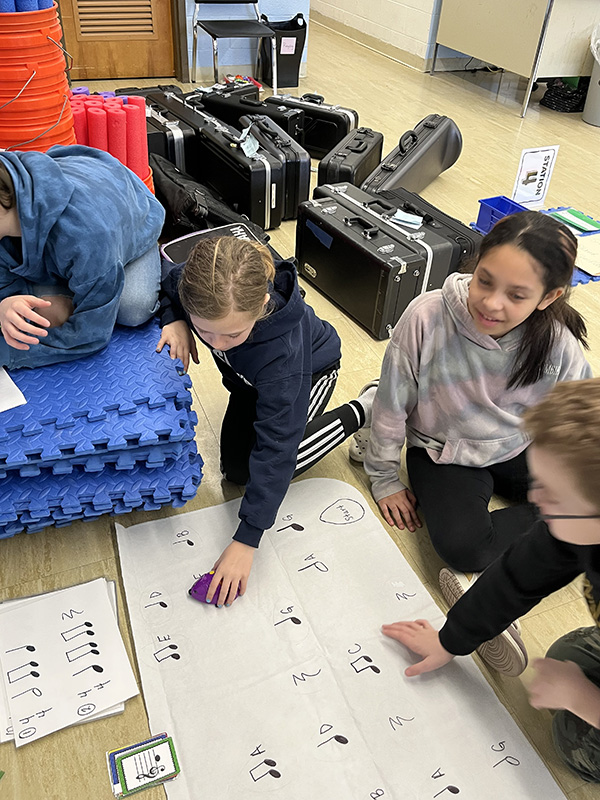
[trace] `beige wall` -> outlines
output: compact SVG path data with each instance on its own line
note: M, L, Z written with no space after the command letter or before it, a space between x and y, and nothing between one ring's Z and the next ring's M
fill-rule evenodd
M311 14L316 21L320 21L390 55L413 66L423 69L427 58L432 24L437 25L439 1L430 0L311 0Z

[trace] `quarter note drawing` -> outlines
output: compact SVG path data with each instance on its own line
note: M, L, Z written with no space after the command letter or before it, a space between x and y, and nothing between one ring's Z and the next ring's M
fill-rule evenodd
M302 624L300 619L296 617L292 616L283 619L278 622L277 622L273 625L275 626L279 625L287 621L291 621L294 625L298 625Z
M68 661L72 662L82 657L92 654L99 655L98 645L94 642L87 642L65 653Z
M102 673L105 669L101 666L96 664L92 665L90 665L79 671L73 674L73 678L74 677L90 669L98 673Z
M25 645L23 646L22 646L5 651L7 653L13 652L24 649L28 651L29 652L35 652L36 648L32 645Z
M266 759L248 771L254 782L256 782L269 775L274 778L281 778L281 773L273 768L277 766L276 762L272 759ZM254 773L260 769L264 765L270 769L262 769L262 773L256 777Z
M178 660L182 657L179 653L175 652L176 653L171 652L165 653L165 651L169 650L173 651L178 649L177 644L171 644L162 648L158 651L153 654L157 662L161 662L169 658L176 660Z
M168 608L168 604L166 602L162 601L156 601L156 602L145 605L144 608L148 608L154 606L159 606L162 608Z
M300 532L304 531L304 527L301 525L297 523L294 522L287 525L282 528L277 530L277 532L280 532L290 528L296 531Z
M361 656L351 663L350 661L351 665L357 674L363 671L367 670L371 670L377 674L380 674L381 670L377 666L372 663L372 659L368 656ZM367 664L357 668L356 664L362 660L368 662Z
M344 736L337 734L333 736L322 742L316 746L320 747L331 741L334 741L338 743L343 745L348 744L348 739ZM323 735L327 733L332 730L333 726L329 724L324 724L320 726L320 735Z
M21 672L28 667L38 667L39 665L37 662L31 661L23 665L8 671L7 676L9 683L14 683L26 677L32 676L36 678L40 677L40 673L36 671L32 670L28 672Z
M90 629L93 627L91 622L87 621L64 632L61 632L61 635L64 641L70 641L78 636L83 635L87 635L91 636L95 635L93 630Z
M451 794L459 794L461 790L457 787L452 785L449 785L433 796L435 798L447 791Z

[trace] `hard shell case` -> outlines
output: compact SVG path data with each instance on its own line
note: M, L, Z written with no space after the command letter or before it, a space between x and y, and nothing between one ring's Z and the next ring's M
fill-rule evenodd
M406 131L400 138L398 146L393 149L364 181L360 187L366 191L375 192L401 187L412 192L419 192L431 183L436 177L455 163L461 153L462 145L462 136L455 122L448 117L432 114L419 122L413 130Z
M381 161L384 135L364 126L352 131L340 142L320 161L318 169L318 186L327 183L348 182L358 187Z
M300 205L297 225L296 252L299 274L314 285L364 327L377 339L387 338L406 307L418 295L441 286L451 269L452 245L447 239L428 231L412 231L391 220L376 198L349 184L326 185L315 188L314 199Z
M218 120L200 109L191 107L178 95L167 93L158 95L150 95L149 100L169 110L176 116L196 129L196 146L192 162L187 164L187 171L191 176L212 188L238 213L245 214L254 222L264 229L279 227L282 219L284 199L283 182L283 171L280 159L261 149L254 155L245 155L240 131Z
M453 244L452 268L457 269L465 262L477 254L483 235L429 203L417 194L401 188L390 190L385 190L375 195L383 204L388 203L392 214L397 209L422 217L424 227L447 238Z
M240 125L245 129L250 127L250 131L264 150L270 153L281 161L283 171L284 199L283 220L296 219L298 205L308 199L310 191L310 175L311 163L309 153L271 119L264 115L249 115L240 118Z
M359 117L356 111L338 106L324 103L324 99L321 95L311 94L304 94L299 98L286 94L282 95L278 94L265 98L265 103L278 107L304 111L305 116L303 145L313 158L321 158L327 154L358 125Z
M264 114L271 118L292 138L303 145L305 117L302 109L284 107L263 102L257 99L236 95L224 95L220 93L208 93L201 96L200 100L206 111L226 123L238 127L240 117L246 115Z

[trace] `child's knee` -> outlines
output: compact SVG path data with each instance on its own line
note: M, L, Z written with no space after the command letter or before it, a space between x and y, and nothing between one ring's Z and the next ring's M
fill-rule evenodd
M600 732L575 715L568 711L561 710L555 712L552 721L552 732L554 744L559 756L570 769L586 781L591 782L600 782Z

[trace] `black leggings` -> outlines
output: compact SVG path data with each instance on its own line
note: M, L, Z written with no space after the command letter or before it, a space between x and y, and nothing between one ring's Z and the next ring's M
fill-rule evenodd
M295 471L293 477L299 476L360 428L364 421L364 413L359 404L353 401L323 414L335 388L339 367L339 363L313 376L305 433L298 449ZM221 450L221 470L225 478L240 485L245 485L249 478L249 458L256 441L255 429L257 393L252 387L242 388L224 378L223 383L230 392L229 403L222 423L220 444Z
M439 556L451 567L466 572L482 571L512 543L528 530L538 517L536 507L527 502L528 474L525 451L509 461L482 468L435 464L424 448L411 447L407 449L407 469L412 488L424 516L432 543ZM490 512L488 508L490 497L495 492L518 505Z

